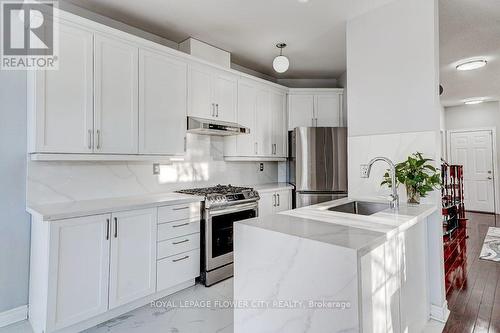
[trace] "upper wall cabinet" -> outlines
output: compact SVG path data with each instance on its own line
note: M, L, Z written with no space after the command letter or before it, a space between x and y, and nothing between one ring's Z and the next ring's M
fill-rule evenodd
M28 131L30 151L35 152L46 152L89 153L93 151L92 137L93 133L93 35L90 31L62 22L59 26L59 70L28 71L28 107L33 111L28 116L29 127Z
M95 102L94 125L95 151L99 153L124 154L135 154L139 151L137 142L138 130L138 47L127 42L102 36L95 35L95 84Z
M235 118L237 103L237 77L229 73L223 73L223 72L201 64L192 64L189 66L188 85L188 115L209 119L216 119L222 121L234 122Z
M184 141L186 130L187 96L187 64L168 55L146 50L140 50L139 55L139 153L149 154L184 155Z
M345 126L345 117L343 114L342 102L343 94L343 89L290 89L288 99L288 130L292 130L296 127L332 127Z

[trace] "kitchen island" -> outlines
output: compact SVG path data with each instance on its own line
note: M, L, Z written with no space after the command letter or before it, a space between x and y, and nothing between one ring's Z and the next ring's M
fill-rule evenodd
M240 305L235 308L234 333L250 332L420 332L428 321L430 312L427 249L427 218L437 210L433 205L408 206L403 203L397 212L378 203L380 210L370 215L355 214L330 210L354 205L354 200L346 198L265 217L235 223L234 254L235 268L234 279L234 298Z

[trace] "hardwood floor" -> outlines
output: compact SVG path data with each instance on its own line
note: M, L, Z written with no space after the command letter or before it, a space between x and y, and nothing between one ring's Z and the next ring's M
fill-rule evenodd
M496 226L500 227L500 222L499 216L467 212L467 232L469 237L465 240L466 252L465 260L461 263L465 278L461 279L450 288L447 297L450 315L443 332L478 332L500 333L500 263L478 259L487 230L491 226L495 226L496 220L499 221Z

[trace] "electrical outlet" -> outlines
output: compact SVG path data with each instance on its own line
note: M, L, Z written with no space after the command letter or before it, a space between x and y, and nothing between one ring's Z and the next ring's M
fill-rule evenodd
M368 172L369 166L366 164L361 164L360 167L360 177L363 178L368 178Z
M153 175L159 175L160 173L160 164L158 163L154 163L153 166Z
M259 171L263 172L264 170L264 163L259 163Z

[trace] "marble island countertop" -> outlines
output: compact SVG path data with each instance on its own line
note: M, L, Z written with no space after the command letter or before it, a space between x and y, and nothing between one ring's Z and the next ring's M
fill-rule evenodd
M361 256L367 253L393 236L409 228L430 215L437 210L436 206L423 204L411 207L402 202L398 211L394 211L389 208L368 216L329 211L328 208L351 202L357 200L352 198L341 199L283 212L279 214L237 222L250 226L295 236L301 238L314 240L354 250ZM360 201L383 202L372 199L356 199Z
M155 194L114 198L107 198L90 200L74 201L59 203L38 205L27 203L27 210L30 214L39 216L45 221L50 221L84 216L102 214L120 211L149 208L165 205L172 205L189 203L203 201L203 197L196 196L177 193L161 193Z

